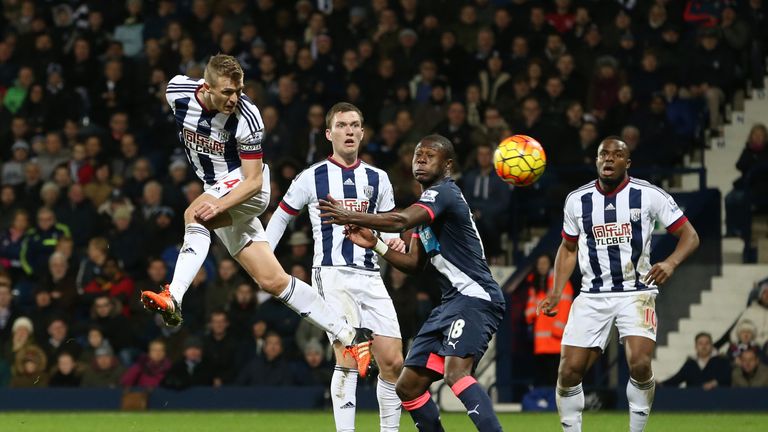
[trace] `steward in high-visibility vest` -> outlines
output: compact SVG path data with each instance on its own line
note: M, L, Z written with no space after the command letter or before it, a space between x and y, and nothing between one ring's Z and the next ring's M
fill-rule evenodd
M533 324L534 340L534 355L551 354L560 354L562 336L573 300L574 292L571 283L567 280L558 308L557 316L549 317L544 314L536 315L537 304L544 299L553 286L553 272L550 271L547 277L546 290L536 288L536 273L530 273L526 279L528 287L528 299L525 313L526 321L529 325Z

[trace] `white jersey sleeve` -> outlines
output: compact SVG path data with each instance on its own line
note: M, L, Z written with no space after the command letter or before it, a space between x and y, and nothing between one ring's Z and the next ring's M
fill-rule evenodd
M263 137L263 121L258 109L247 96L241 95L236 112L239 121L238 122L236 132L236 139L240 156L243 159L259 159L263 157L262 145Z
M384 213L392 211L395 207L393 188L389 179L386 173L383 173L380 180L380 190L378 198L378 202L376 204L377 213Z
M376 205L377 213L385 213L394 210L395 206L393 188L387 174L383 172L380 178L380 189ZM382 232L380 235L382 239L387 240L394 238L400 238L400 233L388 233Z
M166 101L175 113L175 100L182 98L189 97L194 94L196 90L201 84L203 80L196 80L184 75L176 75L169 81L165 91Z
M313 189L309 183L312 178L312 171L306 170L295 177L279 205L280 207L290 215L295 216L307 205L315 199L313 195Z
M661 191L654 189L652 193L651 208L652 216L662 224L670 232L674 232L688 220L675 201L673 197Z
M575 209L575 199L573 199L573 194L566 199L564 210L564 218L562 232L562 237L570 241L576 242L579 238L580 232Z

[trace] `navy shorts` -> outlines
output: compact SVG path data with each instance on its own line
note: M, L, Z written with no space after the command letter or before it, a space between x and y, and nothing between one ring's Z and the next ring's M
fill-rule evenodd
M486 350L491 339L502 320L506 304L487 301L482 299L460 295L435 308L416 336L405 360L404 366L428 368L442 375L444 371L444 357L451 356L465 358L473 355L476 366Z

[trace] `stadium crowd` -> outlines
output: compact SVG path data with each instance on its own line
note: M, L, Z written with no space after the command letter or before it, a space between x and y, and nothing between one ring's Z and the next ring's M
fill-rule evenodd
M199 79L208 56L220 52L238 57L246 72L245 92L260 109L264 122L264 155L272 170L272 202L267 219L298 171L330 154L324 123L325 109L341 99L357 104L365 115L364 159L389 172L399 207L413 202L420 192L410 173L413 147L422 135L435 131L451 139L463 170L456 174L472 209L491 262L503 262L502 231L515 238L523 226L557 220L565 192L593 177L597 142L607 134L621 135L633 151L633 169L676 167L709 136L721 134L724 104L749 83L755 89L763 86L767 14L762 1L527 1L353 0L276 2L272 0L127 0L123 9L93 1L3 0L0 22L0 228L0 386L147 386L328 384L326 337L249 281L219 245L214 250L183 300L184 326L170 329L140 306L138 292L159 286L170 278L183 234L182 212L204 189L191 173L164 90L169 79L180 73ZM492 173L492 146L513 132L531 135L543 143L549 157L547 174L531 189L512 189ZM390 268L386 275L405 339L411 338L440 296L431 286ZM277 253L287 272L308 282L311 253L307 218L298 218ZM532 296L546 278L531 281ZM765 146L747 146L765 155Z

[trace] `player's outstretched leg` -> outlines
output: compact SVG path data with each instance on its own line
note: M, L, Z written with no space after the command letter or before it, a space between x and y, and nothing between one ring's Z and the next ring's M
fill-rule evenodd
M365 377L370 366L371 356L370 348L373 337L372 332L368 329L354 328L346 322L342 314L331 308L318 293L316 289L302 281L286 274L272 252L269 244L265 241L254 241L244 248L234 257L259 285L262 289L276 297L309 322L331 334L337 340L346 347L345 354L355 359L360 376Z
M166 324L170 326L177 326L181 324L182 320L180 307L185 293L202 266L210 247L211 239L208 227L214 227L223 226L231 224L231 217L227 214L221 214L212 220L206 223L207 227L201 224L196 220L193 208L205 201L215 201L216 197L206 194L202 194L189 205L184 214L185 224L184 240L178 255L171 284L164 286L160 292L146 291L142 292L141 299L145 307L161 314Z
M626 390L629 406L629 416L630 432L643 432L647 423L655 394L655 380L651 366L651 360L656 343L651 339L640 336L626 336L624 340L626 353L630 371L630 378Z
M404 367L396 385L396 391L398 396L402 402L403 409L409 412L419 432L444 432L441 422L439 410L432 398L428 390L430 385L435 381L441 378L438 374L425 368L420 368L408 366Z
M402 370L403 361L402 350L402 342L400 338L376 335L373 346L374 357L379 369L379 375L376 390L380 416L380 432L395 432L399 430L401 414L401 402L396 392L396 382Z
M487 393L471 374L474 363L474 357L461 358L448 355L445 359L445 381L467 409L467 413L479 432L498 432L503 430L493 409L493 403Z

